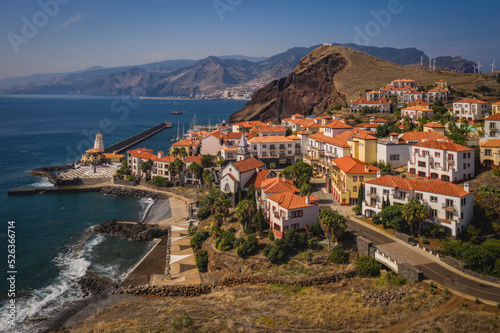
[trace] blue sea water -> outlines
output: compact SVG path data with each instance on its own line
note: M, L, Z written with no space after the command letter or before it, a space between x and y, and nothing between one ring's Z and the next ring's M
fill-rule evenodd
M16 241L16 311L18 323L31 316L49 317L61 307L69 306L72 301L82 296L78 289L74 287L74 282L89 269L116 280L122 279L127 273L154 244L148 243L139 243L108 236L99 236L91 238L76 257L74 249L87 228L110 219L138 220L140 215L151 203L146 199L136 199L105 196L96 193L32 195L28 196L7 196L7 190L17 186L49 186L47 179L32 176L28 173L36 167L64 164L78 159L81 153L92 146L95 133L103 133L105 147L164 121L171 121L174 126L144 141L137 146L168 151L171 139L177 135L177 122L187 131L195 113L199 124L215 123L228 119L229 115L244 106L244 101L174 101L162 100L144 100L128 97L97 97L58 95L49 96L35 95L0 95L0 164L2 168L0 175L0 252L4 257L0 261L0 301L2 305L0 316L0 330L6 329L7 312L5 306L8 300L7 265L7 231L8 221L15 221ZM170 111L179 109L187 111L181 115L171 115Z

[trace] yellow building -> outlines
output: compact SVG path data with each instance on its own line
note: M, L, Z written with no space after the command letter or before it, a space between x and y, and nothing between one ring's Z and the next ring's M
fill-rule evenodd
M436 82L435 83L436 86L441 88L444 89L448 89L448 83L445 81L441 79L442 80L440 80Z
M332 160L333 168L331 183L331 191L338 202L342 205L354 205L358 204L358 192L361 185L370 180L378 178L381 174L380 169L365 162L359 160L352 157L348 156Z
M480 159L482 167L491 168L496 166L500 166L500 139L495 139L479 143L480 149Z
M119 154L118 155L116 151L112 153L104 153L104 147L102 134L98 133L95 138L94 148L87 150L82 156L81 160L81 164L86 165L99 165L105 163L120 163L124 159L124 155Z
M366 133L359 133L352 136L346 141L350 148L350 153L353 158L361 160L361 161L371 163L369 162L377 161L377 137L373 136Z
M445 126L439 124L434 122L430 122L423 125L423 132L433 132L444 136L445 134Z
M500 100L499 102L493 103L491 109L491 115L493 115L499 113L500 113Z
M172 145L170 151L170 155L173 156L173 151L174 153L175 148L178 148L180 150L184 149L186 152L188 156L196 156L198 153L198 149L200 146L200 142L196 140L191 138L186 138L188 139L184 139L177 142Z

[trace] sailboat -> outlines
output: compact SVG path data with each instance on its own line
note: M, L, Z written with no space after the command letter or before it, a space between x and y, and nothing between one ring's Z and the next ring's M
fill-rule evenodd
M184 114L185 111L182 111L178 110L179 106L179 103L175 103L177 104L177 110L172 111L169 113L174 114Z
M177 137L172 139L171 138L171 143L174 142L178 141L180 140L179 133L179 122L178 120L177 133Z

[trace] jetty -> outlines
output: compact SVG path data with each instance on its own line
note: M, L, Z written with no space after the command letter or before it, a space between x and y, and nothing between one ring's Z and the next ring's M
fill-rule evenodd
M16 187L8 191L8 196L19 195L47 194L66 193L75 193L94 192L100 192L103 186L84 187L74 186L66 186L38 187L24 186L22 187Z
M134 135L126 139L105 148L104 151L106 153L118 152L119 153L139 143L165 129L173 127L171 122L163 122L144 131Z

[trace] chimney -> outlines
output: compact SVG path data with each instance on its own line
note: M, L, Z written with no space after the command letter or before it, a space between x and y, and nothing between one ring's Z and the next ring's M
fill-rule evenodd
M310 203L310 198L311 197L307 196L305 198L305 202L308 206Z
M467 182L465 183L464 184L464 189L466 192L470 192L470 184L471 183Z
M368 173L369 171L369 166L367 162L365 165L365 173Z
M162 158L164 156L164 152L162 151L158 151L158 158Z
M377 172L377 178L380 178L382 176L382 172L383 171L379 170Z
M285 182L286 182L286 178L284 174L282 177L282 181Z

